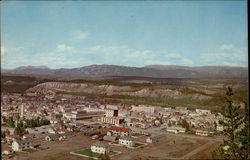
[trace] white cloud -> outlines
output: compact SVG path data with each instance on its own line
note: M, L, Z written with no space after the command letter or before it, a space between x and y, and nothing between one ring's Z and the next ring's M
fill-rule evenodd
M234 48L235 47L231 44L224 44L220 46L220 49L223 50L229 50Z
M89 33L87 32L79 31L75 31L77 32L73 32L71 36L71 40L80 40L87 39L89 37Z
M56 49L57 52L63 52L68 51L69 52L73 50L73 47L62 44L61 44L57 46Z
M7 50L7 48L3 46L1 46L1 56L5 55Z
M98 59L102 60L103 63L112 64L116 63L117 64L124 65L137 66L141 66L155 64L162 64L166 65L170 64L185 65L189 65L194 63L189 59L185 57L178 53L168 53L166 54L162 52L156 52L152 50L139 50L131 48L125 45L119 46L110 46L98 45L93 47L92 47L88 50L91 54L94 57L98 57Z

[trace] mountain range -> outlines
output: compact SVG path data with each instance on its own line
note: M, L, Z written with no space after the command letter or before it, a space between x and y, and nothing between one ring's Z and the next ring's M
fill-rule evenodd
M194 67L171 65L151 65L143 67L135 67L112 65L91 65L89 66L85 66L83 67L66 69L64 68L56 69L52 69L46 66L23 66L13 69L1 69L1 73L21 74L30 75L41 75L60 76L75 77L79 78L82 77L99 77L120 76L130 76L143 77L166 78L218 78L222 77L229 78L238 78L236 77L243 78L248 77L248 67L226 66L204 66Z

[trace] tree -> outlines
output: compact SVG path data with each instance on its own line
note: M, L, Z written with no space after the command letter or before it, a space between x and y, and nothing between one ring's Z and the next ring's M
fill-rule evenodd
M223 112L224 119L221 121L220 122L223 126L223 133L225 137L224 140L223 144L220 146L220 150L221 156L225 159L241 159L241 154L242 154L240 150L241 144L240 146L239 140L241 136L240 135L242 132L242 124L244 124L244 119L242 115L239 110L240 108L240 106L233 103L233 98L232 100L233 95L233 91L231 87L228 87L226 94L226 99L227 107L224 108L224 114Z
M101 160L110 160L110 159L109 155L105 153L106 154L101 154L100 159Z
M250 153L249 148L250 150L249 143L249 127L248 129L249 125L249 111L248 107L249 107L245 101L244 106L245 111L244 109L243 125L242 130L240 131L238 140L240 147L239 146L239 151L240 155L239 153L241 159L250 159L249 154Z
M14 133L18 135L22 135L25 131L25 128L24 128L19 125L18 124L16 128L15 126Z
M16 127L15 126L15 123L13 117L9 117L7 120L7 125L12 128Z

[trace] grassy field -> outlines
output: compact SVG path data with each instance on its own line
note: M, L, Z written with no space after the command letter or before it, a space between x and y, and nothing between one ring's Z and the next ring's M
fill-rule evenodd
M137 147L145 145L146 144L136 142L134 147Z
M73 153L77 153L78 154L83 155L94 158L100 158L102 154L92 152L90 149L84 149L86 150L82 150L73 152ZM109 156L117 154L117 152L113 151L112 151L108 154Z
M136 137L142 136L145 134L137 133L133 133L132 136L138 136Z
M90 149L84 149L86 150L75 151L74 153L85 155L89 157L93 157L98 158L102 155L101 154L92 152Z

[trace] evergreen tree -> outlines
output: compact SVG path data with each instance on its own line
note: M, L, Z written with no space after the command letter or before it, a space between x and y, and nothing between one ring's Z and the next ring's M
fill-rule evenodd
M245 101L244 106L245 110L244 112L243 123L242 130L240 132L238 140L239 146L239 151L240 155L239 153L241 159L250 159L249 154L250 153L249 140L249 111L248 107L249 107Z
M231 87L228 87L226 94L226 100L227 106L228 107L224 108L224 114L223 112L224 119L221 121L220 122L223 126L223 133L225 137L224 139L224 143L221 145L220 150L221 156L225 159L241 159L240 147L239 140L241 130L243 122L243 118L239 111L240 107L239 105L235 105L232 100L233 92Z

